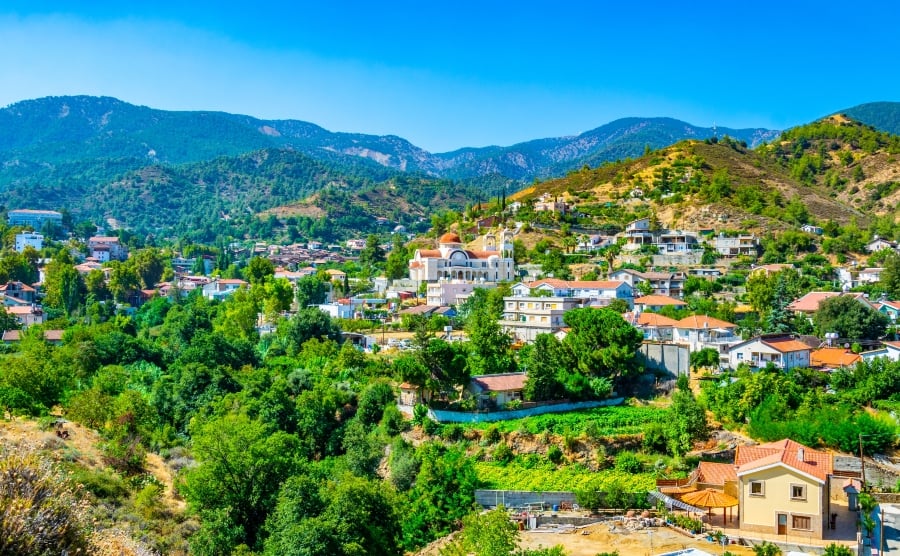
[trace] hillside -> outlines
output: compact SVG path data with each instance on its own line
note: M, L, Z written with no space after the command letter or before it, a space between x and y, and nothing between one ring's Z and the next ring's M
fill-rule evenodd
M855 120L871 126L878 130L896 135L900 135L900 102L874 102L860 105L837 112L836 114L843 114Z
M751 149L730 138L714 141L684 141L633 160L570 172L566 177L547 181L526 189L512 197L519 200L528 200L547 194L572 202L584 216L575 223L579 228L620 230L630 220L653 215L663 226L686 229L786 229L813 222L866 223L874 216L895 215L900 198L900 137L882 132L841 114L786 131L773 141Z

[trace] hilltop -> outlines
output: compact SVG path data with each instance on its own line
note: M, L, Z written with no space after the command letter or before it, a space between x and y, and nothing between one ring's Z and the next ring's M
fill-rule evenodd
M530 200L545 195L572 202L582 216L575 225L588 228L605 225L620 228L631 219L653 215L663 226L692 229L730 228L781 230L812 221L847 223L855 219L863 224L870 216L890 213L900 198L900 166L894 156L900 149L900 138L883 133L843 116L837 116L787 131L774 141L752 149L746 144L727 137L720 140L688 140L648 153L639 158L572 172L562 178L550 180L526 189L513 196L512 200Z

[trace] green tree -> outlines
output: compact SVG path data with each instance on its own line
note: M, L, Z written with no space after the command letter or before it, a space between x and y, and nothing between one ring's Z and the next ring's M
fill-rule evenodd
M390 253L387 258L385 270L386 277L391 280L403 278L408 275L410 254L403 242L402 235L398 233L393 235L392 240L392 248Z
M274 275L274 264L269 259L261 257L253 257L249 262L244 272L247 279L252 285L263 284L270 277Z
M313 305L321 304L325 302L329 289L329 285L324 281L313 275L308 275L297 280L296 287L296 297L299 308L304 308Z
M852 296L841 295L829 298L821 302L814 318L814 323L820 334L835 332L842 338L875 340L883 336L889 321L887 316L871 308L862 301Z
M769 311L765 314L764 327L765 332L770 333L785 333L791 331L791 323L792 317L787 307L791 300L787 290L786 276L780 272L775 276L775 287L769 307Z
M262 527L270 511L274 508L281 483L298 471L298 463L294 456L298 446L296 437L279 431L274 433L262 424L245 416L229 414L222 417L196 423L192 431L193 452L200 465L185 472L181 490L191 508L199 513L202 523L201 530L191 544L194 552L203 555L230 553L234 546L219 546L222 540L245 544L251 548L261 546ZM232 531L231 538L221 539L219 531Z
M534 344L528 348L527 355L522 362L527 374L524 391L525 399L533 401L538 401L564 398L565 391L558 378L563 365L560 360L562 347L558 339L553 334L541 334L536 337Z
M508 556L515 551L518 539L518 527L511 521L507 511L502 505L497 508L484 514L474 513L470 514L463 519L463 530L458 538L440 551L441 556L465 556L471 554L478 556Z
M141 285L146 289L153 288L160 280L166 265L166 260L158 249L150 248L142 249L133 254L129 261L133 265L136 272L140 279Z
M486 309L477 310L467 319L466 330L469 339L468 346L470 354L469 363L470 372L474 375L512 372L515 368L515 362L512 357L511 348L512 341L509 335L504 333L498 321L491 311Z
M82 277L74 267L67 253L61 252L46 268L45 290L46 294L43 304L62 311L67 315L73 314L82 302L85 289Z
M687 386L685 381L684 387L680 387L672 394L672 402L670 413L672 417L669 421L666 433L667 444L672 455L679 457L691 450L694 441L707 439L708 433L708 426L705 409L698 403L692 392Z
M289 355L299 353L304 343L313 338L334 340L339 341L341 337L341 331L332 321L327 314L315 307L301 308L292 318L282 320L279 324L277 330L278 336L284 344Z
M569 353L570 360L574 361L576 368L585 375L610 378L627 377L637 371L634 359L637 350L643 340L642 333L625 321L621 315L609 309L599 309L586 308L572 310L565 313L564 322L571 329L563 341Z
M361 251L359 257L359 264L364 268L372 267L385 261L385 254L384 250L380 245L380 241L377 235L371 234L367 237L365 246Z
M284 278L278 278L266 282L265 287L265 310L266 314L273 316L289 310L294 297L294 289L290 282Z
M141 280L134 266L129 262L113 261L109 263L111 269L109 281L109 289L115 299L120 302L126 301L129 295L141 288Z

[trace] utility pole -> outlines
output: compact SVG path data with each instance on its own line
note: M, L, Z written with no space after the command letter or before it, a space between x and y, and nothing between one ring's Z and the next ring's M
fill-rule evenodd
M858 434L859 448L860 457L861 465L861 476L862 490L866 491L865 465L862 439L864 434L860 433Z

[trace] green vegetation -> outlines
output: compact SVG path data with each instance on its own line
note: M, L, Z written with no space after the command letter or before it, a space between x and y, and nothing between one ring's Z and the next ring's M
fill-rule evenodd
M613 486L620 487L627 493L646 492L655 486L655 475L651 473L630 473L615 469L598 471L594 471L572 465L555 468L528 467L527 464L515 463L500 465L484 462L474 464L480 482L487 488L506 490L547 491L589 491L608 492Z

